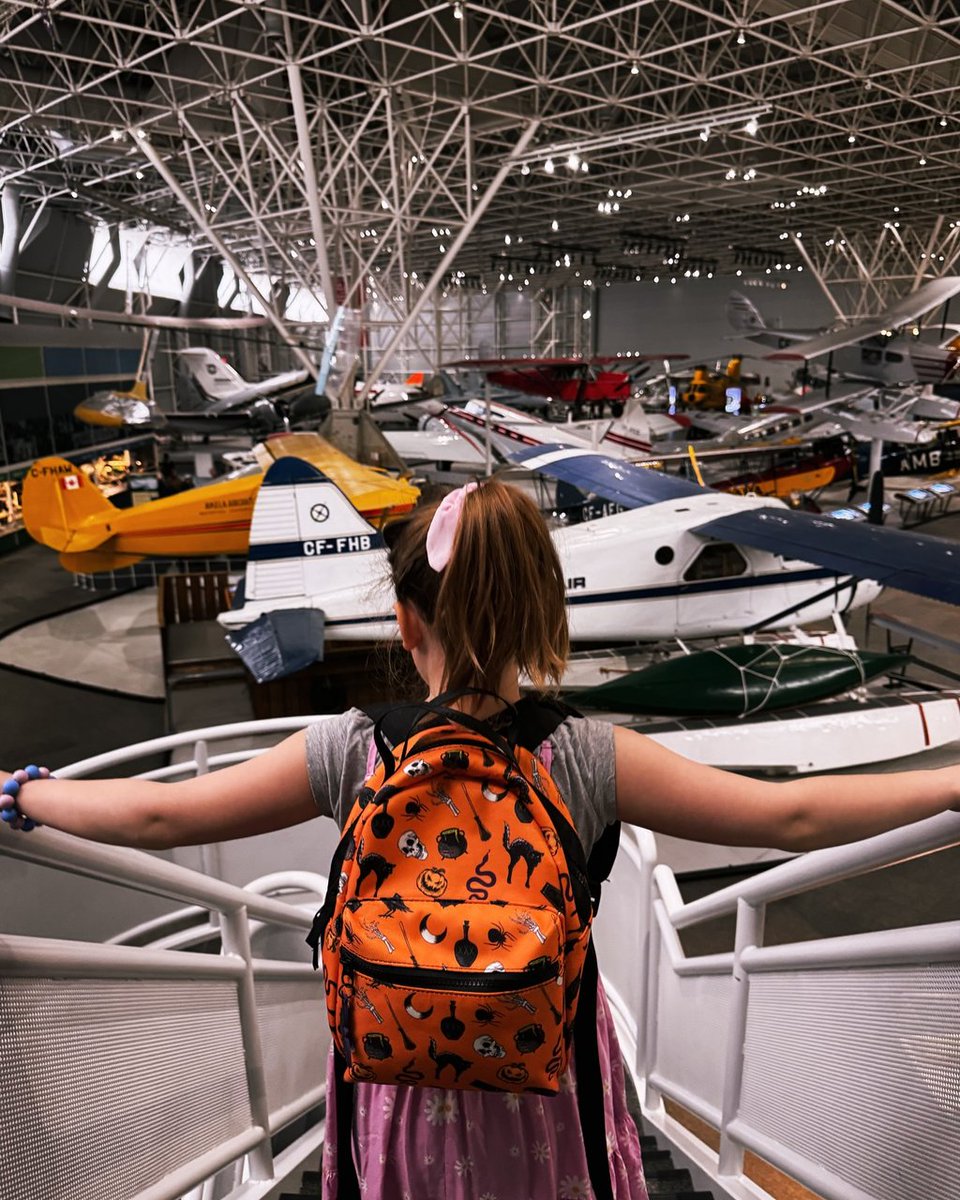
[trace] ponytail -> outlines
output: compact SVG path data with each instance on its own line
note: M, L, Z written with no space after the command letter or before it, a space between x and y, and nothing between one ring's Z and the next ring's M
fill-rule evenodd
M505 669L514 662L539 691L559 686L569 650L564 581L559 559L545 523L531 497L515 488L492 480L466 495L453 541L451 557L442 571L436 573L426 560L426 537L437 506L424 507L386 533L390 567L398 600L413 605L432 628L443 651L446 668L444 687L451 690L474 687L496 692Z

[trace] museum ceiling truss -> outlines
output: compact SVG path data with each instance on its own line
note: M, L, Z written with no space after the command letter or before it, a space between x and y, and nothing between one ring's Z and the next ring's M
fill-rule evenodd
M958 269L960 218L954 190L960 150L960 13L946 0L793 3L782 0L521 3L234 0L162 2L30 0L0 6L0 186L19 198L28 223L53 201L115 223L137 223L221 256L278 322L291 288L305 289L329 306L374 295L394 341L410 333L424 304L438 291L519 288L537 297L543 337L553 345L559 340L551 291L563 284L721 272L813 270L843 316L855 316L922 278Z

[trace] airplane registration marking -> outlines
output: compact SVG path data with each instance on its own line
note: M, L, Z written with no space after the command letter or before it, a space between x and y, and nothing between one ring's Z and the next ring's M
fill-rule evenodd
M330 538L308 540L302 543L303 554L308 557L321 556L332 554L364 552L370 550L373 546L373 538L369 535L355 535Z
M65 463L60 465L47 465L39 467L35 466L31 467L30 472L31 477L36 478L40 478L46 476L51 476L55 477L74 474L76 473L76 467L70 464Z
M322 557L343 554L363 553L383 548L382 534L372 533L313 539L292 542L263 542L250 544L247 557L251 561L265 561L306 557Z

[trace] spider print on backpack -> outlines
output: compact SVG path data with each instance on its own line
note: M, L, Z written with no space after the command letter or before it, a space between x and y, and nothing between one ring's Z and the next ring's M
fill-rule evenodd
M585 858L565 803L544 764L482 722L444 706L445 698L417 710L435 723L416 724L397 748L388 747L379 722L374 733L381 760L355 801L329 877L340 882L318 914L310 939L323 958L329 1019L345 1080L401 1083L419 1074L423 1086L555 1094L568 1061L592 914Z

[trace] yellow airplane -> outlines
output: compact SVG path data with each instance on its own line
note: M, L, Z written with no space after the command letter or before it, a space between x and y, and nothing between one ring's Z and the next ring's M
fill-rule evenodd
M250 474L205 485L126 510L115 508L77 466L60 457L46 457L35 462L24 478L21 513L28 533L37 541L58 551L62 567L76 573L92 573L128 566L147 557L207 557L244 554L247 550L251 517L263 474ZM290 433L270 438L264 443L270 459L292 456L307 460L337 484L372 525L379 527L388 518L412 510L420 491L409 482L349 458L316 433Z
M694 370L688 386L685 390L678 390L678 400L686 407L708 410L724 411L727 403L727 388L741 388L741 372L742 356L734 356L729 361L726 372L712 372L704 366L697 366Z

